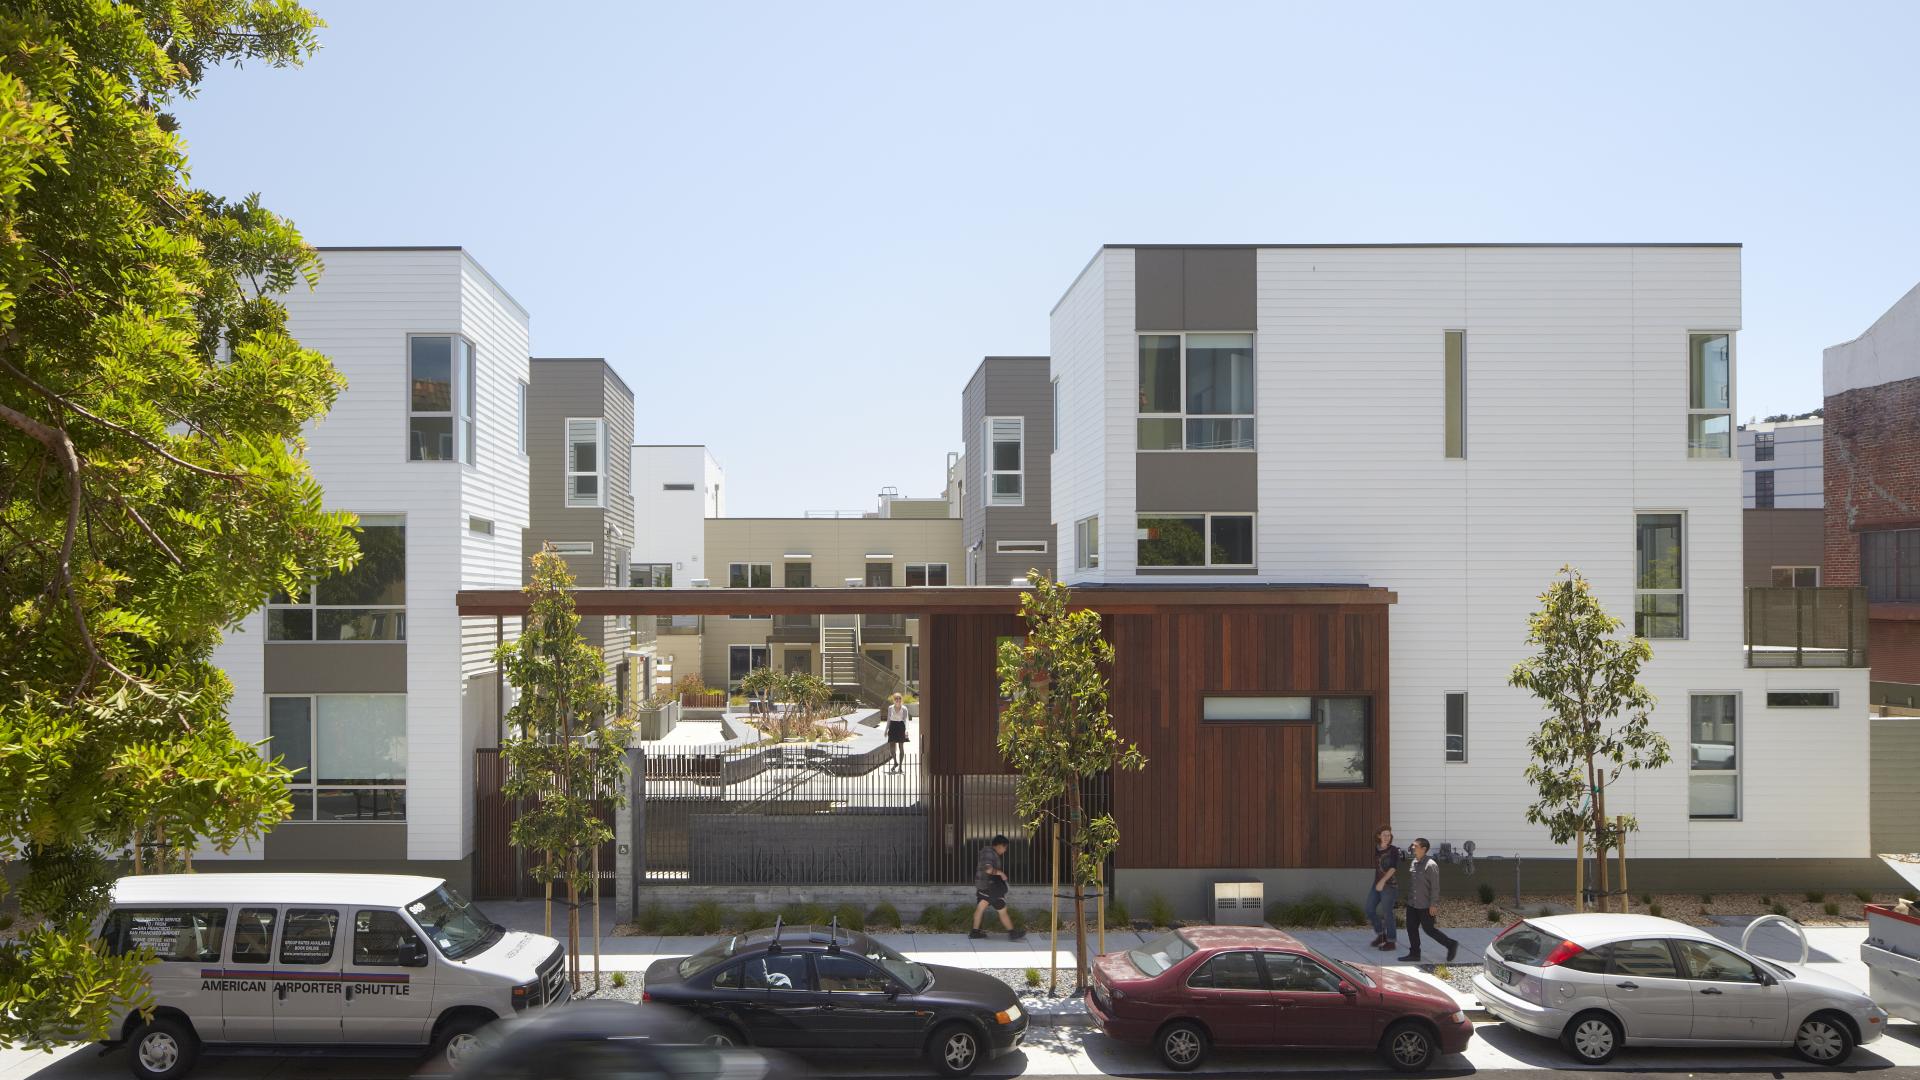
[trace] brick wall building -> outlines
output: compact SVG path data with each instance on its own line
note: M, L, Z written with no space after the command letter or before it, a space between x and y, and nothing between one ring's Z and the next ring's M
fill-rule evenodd
M1865 585L1870 605L1869 642L1872 677L1871 700L1886 711L1920 713L1920 289L1908 293L1858 339L1825 350L1825 497L1823 585Z

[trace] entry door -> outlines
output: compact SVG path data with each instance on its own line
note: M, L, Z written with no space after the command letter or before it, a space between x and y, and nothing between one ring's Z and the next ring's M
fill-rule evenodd
M819 989L827 995L828 1008L823 1027L835 1044L849 1048L911 1050L919 1048L925 1036L925 1021L920 1008L910 996L890 997L894 984L890 977L862 958L843 953L825 953L814 956Z
M340 912L334 909L289 908L285 911L275 975L274 1040L280 1044L317 1044L342 1042L342 958L339 944Z
M1692 1037L1694 994L1691 983L1681 975L1666 939L1640 939L1613 943L1606 985L1608 1001L1623 1021L1628 1040L1686 1040Z
M354 912L342 997L343 1032L348 1042L393 1045L423 1045L428 1039L433 989L426 944L397 912L384 909L361 909Z
M1674 943L1694 992L1692 1030L1694 1039L1728 1042L1779 1044L1787 1041L1788 995L1783 984L1767 985L1755 963L1722 945L1678 938Z
M240 1043L271 1043L274 1039L274 1018L277 1005L277 984L273 978L275 934L279 921L279 910L269 907L242 907L237 911L231 947L224 973L231 989L224 994L226 1041Z
M1311 957L1293 953L1271 952L1263 954L1274 995L1278 1045L1307 1047L1318 1046L1355 1047L1373 1046L1378 1040L1380 1021L1375 1008L1360 1003L1358 996L1340 992L1341 976Z
M1276 1037L1275 995L1268 990L1257 952L1235 951L1216 954L1188 977L1187 990L1193 1011L1207 1026L1217 1044L1237 1046L1271 1045Z

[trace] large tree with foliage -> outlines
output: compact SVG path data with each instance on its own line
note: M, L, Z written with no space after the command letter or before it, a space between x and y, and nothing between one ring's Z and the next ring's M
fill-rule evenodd
M1087 986L1088 959L1086 889L1101 882L1101 868L1119 844L1119 828L1110 813L1089 817L1083 798L1087 780L1111 771L1144 769L1146 760L1137 747L1121 738L1112 725L1106 672L1113 661L1113 647L1102 637L1102 617L1093 609L1069 610L1069 588L1033 570L1031 591L1022 591L1019 613L1029 624L1025 638L1001 641L996 664L1002 696L1007 700L997 741L999 751L1015 770L1017 813L1031 831L1050 825L1059 831L1067 852L1073 894L1077 984Z
M1608 816L1606 790L1627 772L1656 768L1670 761L1669 743L1649 726L1654 697L1639 681L1640 668L1653 656L1647 640L1619 635L1622 623L1608 614L1577 570L1563 566L1560 577L1540 597L1541 607L1529 620L1528 642L1538 651L1512 669L1510 683L1535 695L1546 714L1527 741L1533 758L1525 773L1539 796L1526 810L1527 821L1547 827L1554 843L1567 843L1583 830L1594 845L1599 864L1595 883L1604 898L1608 889L1607 855L1638 822L1631 815Z
M582 636L571 590L575 582L551 544L533 557L531 579L524 589L531 601L519 640L500 645L495 657L519 695L506 717L512 735L501 748L508 767L503 793L520 801L522 809L510 827L510 843L539 857L530 872L543 886L550 906L554 884L566 888L569 975L578 989L580 978L579 904L581 895L599 884L593 878L593 850L613 837L613 830L602 820L600 806L624 807L628 768L625 751L631 740L631 722L614 714L615 694L608 684L603 654Z
M229 850L286 814L285 773L233 736L224 715L232 687L208 659L223 631L277 589L352 563L351 517L327 513L302 457L301 426L327 412L343 383L325 358L292 340L274 293L314 281L320 263L292 226L251 199L230 203L193 187L170 106L195 92L209 67L252 62L296 64L312 51L317 19L291 0L21 0L0 9L0 656L0 843L7 928L0 942L0 1041L28 1045L105 1036L115 1006L142 999L139 956L106 957L86 933L124 854L139 853L144 866L177 867L201 844Z

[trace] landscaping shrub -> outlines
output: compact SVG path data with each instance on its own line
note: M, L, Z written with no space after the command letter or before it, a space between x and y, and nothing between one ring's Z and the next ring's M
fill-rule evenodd
M1027 914L1015 905L1008 904L1004 910L1015 929L1027 929ZM1090 916L1097 913L1090 912Z
M1314 894L1293 905L1280 902L1270 906L1266 914L1269 922L1277 926L1281 925L1317 928L1364 925L1365 919L1362 910L1351 901L1333 898L1323 894Z
M833 919L837 921L839 928L855 931L863 931L867 925L865 915L859 907L850 903L842 903L835 908L831 914Z
M760 910L754 906L736 911L732 926L741 931L747 931L772 927L775 920L775 913Z
M976 903L958 903L949 908L949 925L955 932L962 932L971 930ZM989 929L998 927L998 918L990 911L982 917L982 927Z
M1771 913L1780 916L1787 916L1789 912L1788 908L1783 903L1774 903L1771 907Z
M1432 973L1434 977L1444 982L1450 981L1452 977L1452 973L1450 967L1443 963L1441 964L1436 964Z
M1658 904L1647 904L1648 914L1654 917L1658 917L1662 916L1663 912L1662 906Z
M1493 904L1495 897L1495 889L1488 883L1483 882L1478 885L1477 892L1480 902L1484 904Z
M1177 916L1170 902L1162 895L1156 893L1149 896L1146 914L1147 919L1156 927L1171 927L1175 924Z
M649 903L636 914L633 925L643 934L655 935L664 933L663 928L668 918L669 914L659 902L655 901Z
M884 901L874 906L868 914L866 921L868 925L878 929L898 929L901 924L901 918L897 909L893 904Z
M1824 913L1828 916L1838 916L1840 913L1840 905L1836 902L1828 901L1823 906Z
M1132 921L1128 910L1124 903L1116 897L1109 899L1107 911L1109 923L1116 926L1130 926Z
M1036 988L1040 985L1042 978L1039 969L1032 967L1025 968L1024 974L1026 985L1031 988Z
M1490 923L1497 923L1501 921L1501 916L1497 909L1489 907L1486 911L1486 921Z
M1853 894L1857 900L1864 904L1873 902L1873 894L1868 890L1861 890L1856 890Z
M1822 903L1825 899L1825 892L1809 891L1805 894L1808 903Z
M1652 895L1649 893L1643 893L1640 898L1640 901L1643 907L1649 907L1653 905Z
M692 933L690 917L690 913L686 911L671 911L666 914L661 923L660 933L669 936L684 936Z
M695 904L687 910L685 920L688 932L701 935L710 935L718 933L728 922L728 913L719 903L709 900L704 900Z
M784 906L780 914L786 926L826 925L830 920L830 913L823 905L816 903L793 902Z
M948 909L945 905L935 904L926 907L921 914L917 921L920 927L929 932L940 933L949 930L950 920L948 916Z
M611 985L616 989L624 988L627 983L627 977L625 972L617 970L611 973Z
M1773 906L1773 899L1769 896L1762 896L1760 902L1764 906Z
M1712 904L1714 897L1709 893L1702 893L1700 896L1700 902L1703 907Z

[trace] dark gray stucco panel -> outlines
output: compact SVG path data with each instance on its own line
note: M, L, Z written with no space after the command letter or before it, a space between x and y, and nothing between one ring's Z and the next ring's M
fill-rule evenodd
M269 860L349 860L370 862L380 860L405 860L407 856L407 826L400 822L347 823L307 822L284 824L268 832L265 838L265 858Z
M1191 331L1253 331L1256 326L1256 261L1254 248L1185 248L1184 321L1180 328Z
M267 694L388 693L407 693L407 645L403 642L386 643L360 642L352 643L270 643L265 645L264 686Z
M1141 513L1176 511L1194 512L1215 511L1254 512L1257 507L1257 456L1252 452L1236 451L1228 452L1142 452L1136 454L1136 506Z
M1135 297L1136 331L1177 330L1183 328L1185 301L1185 248L1141 248L1135 252Z

